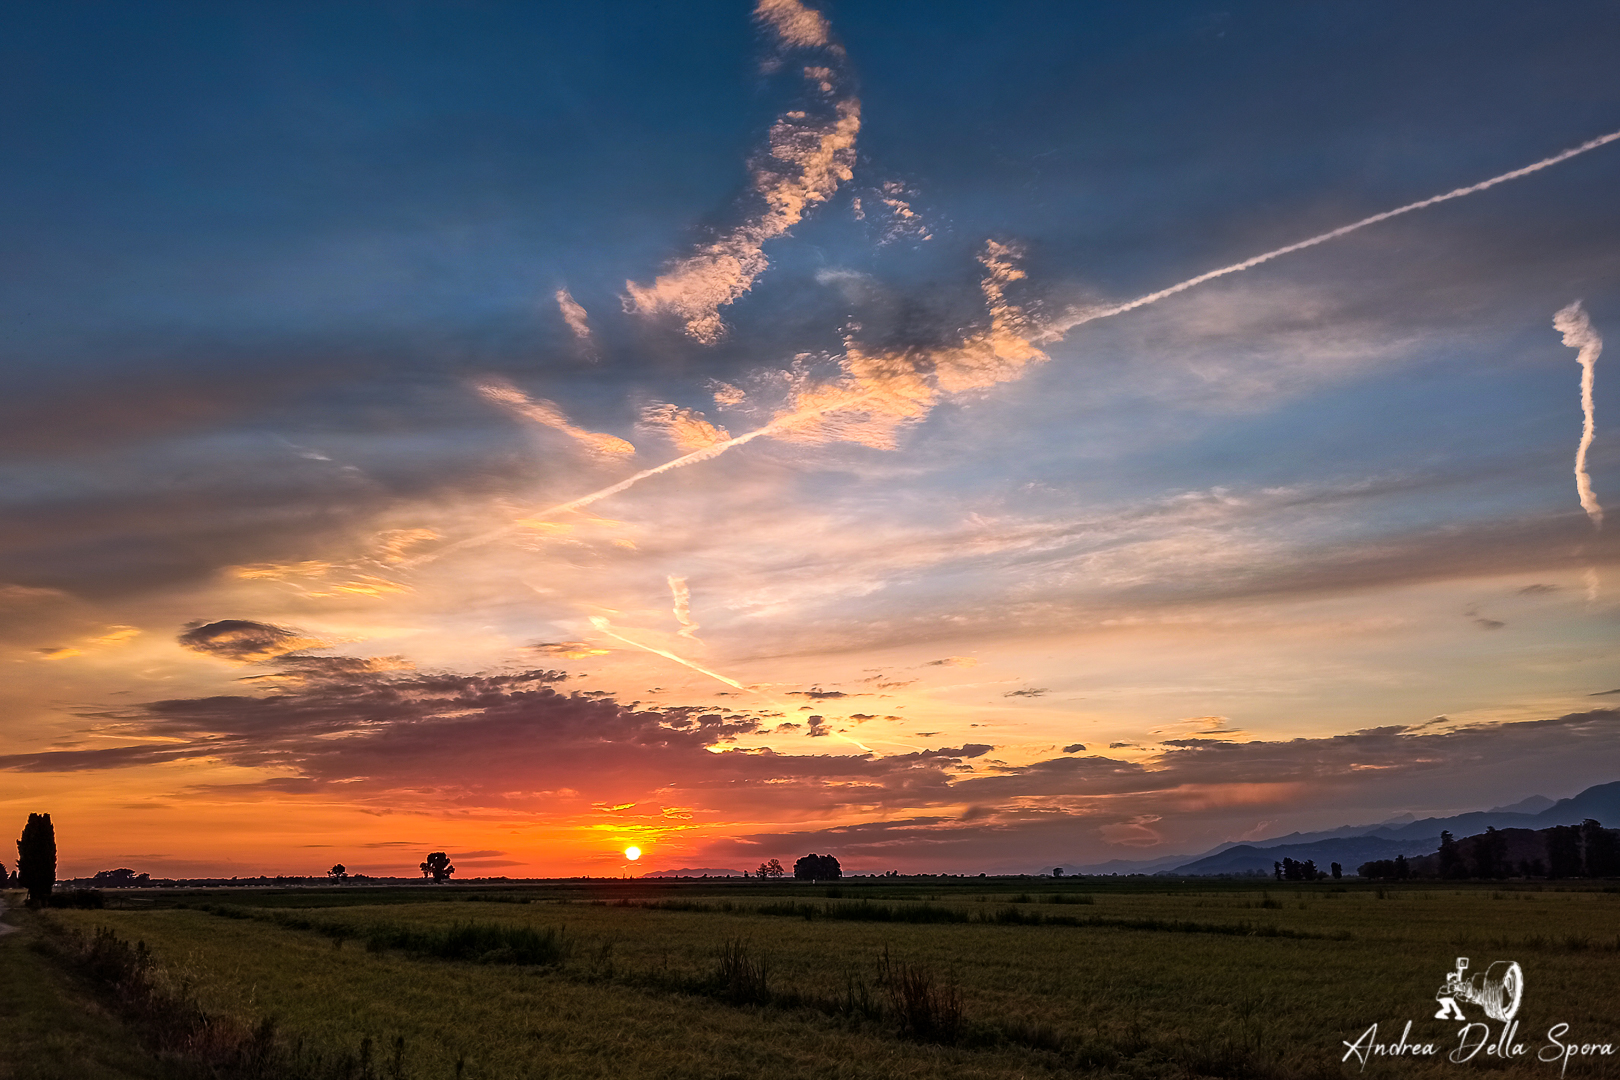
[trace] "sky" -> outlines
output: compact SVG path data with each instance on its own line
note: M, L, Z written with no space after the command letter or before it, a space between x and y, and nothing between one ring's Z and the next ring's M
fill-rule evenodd
M1198 852L1220 842L1502 805L1620 779L1620 551L1603 505L1620 503L1620 395L1610 369L1620 342L1620 6L1464 4L694 2L623 7L521 3L32 5L7 12L0 59L0 810L53 813L64 876L126 866L158 876L414 872L428 850L449 851L461 877L611 875L835 854L847 872L1015 872Z

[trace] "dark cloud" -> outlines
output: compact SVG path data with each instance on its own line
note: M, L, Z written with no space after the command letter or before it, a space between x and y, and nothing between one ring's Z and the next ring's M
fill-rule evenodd
M1018 697L1033 698L1043 696L1050 691L1045 688L1025 688L1006 692L1001 696L1006 697Z
M1559 590L1559 586L1550 584L1536 583L1521 588L1517 591L1521 595L1534 595L1554 592Z
M813 700L826 700L846 698L850 695L840 691L824 691L817 688L813 688L807 691L789 691L787 696L798 696Z
M1603 696L1620 695L1620 688L1619 688L1608 691L1600 692L1589 695L1590 696Z
M1062 752L1068 754L1079 752L1084 752L1087 748L1085 744L1079 743L1074 743L1063 747Z
M322 645L321 641L292 630L250 620L228 619L209 623L192 623L177 639L180 645L195 652L241 662L254 662L266 660L302 649Z

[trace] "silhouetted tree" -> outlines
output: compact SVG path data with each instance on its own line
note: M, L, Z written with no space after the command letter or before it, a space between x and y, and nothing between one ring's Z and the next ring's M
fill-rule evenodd
M425 878L430 878L436 883L444 883L453 873L455 868L451 864L446 852L431 852L420 866Z
M1474 840L1474 850L1477 875L1481 878L1506 878L1511 870L1507 857L1507 840L1505 834L1501 833L1492 826L1488 826L1485 833Z
M1547 846L1549 876L1553 878L1579 877L1582 873L1583 867L1580 828L1573 826L1556 826L1548 831Z
M1274 872L1275 880L1280 881L1284 881L1284 868L1282 862L1274 861Z
M1331 875L1334 880L1340 880L1342 877L1342 868L1340 864L1333 861L1330 865Z
M48 902L55 881L57 852L54 830L49 814L31 813L18 842L18 885L28 891L29 904L43 904Z
M131 868L119 868L111 870L101 871L93 875L91 883L96 887L108 887L113 888L143 886L148 885L150 881L149 875L144 873L138 874Z
M812 880L833 880L841 878L842 874L838 860L830 855L818 855L812 853L797 860L794 869L795 879Z
M1442 878L1456 879L1467 877L1467 871L1459 846L1449 831L1442 831L1438 852L1439 858L1439 873Z
M1586 819L1580 827L1584 850L1586 875L1592 877L1608 877L1620 874L1620 844L1614 831L1604 829L1599 822L1593 819Z
M1398 880L1402 880L1407 879L1410 875L1410 868L1405 855L1398 855L1394 861L1396 873L1395 875Z
M347 880L348 874L344 865L340 863L334 865L327 873L329 880L334 884L340 884Z

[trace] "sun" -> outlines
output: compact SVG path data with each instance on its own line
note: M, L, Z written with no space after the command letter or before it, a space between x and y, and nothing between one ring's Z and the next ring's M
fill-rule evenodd
M624 849L624 854L627 860L631 861L635 861L639 859L642 853L640 848L635 846L631 846Z

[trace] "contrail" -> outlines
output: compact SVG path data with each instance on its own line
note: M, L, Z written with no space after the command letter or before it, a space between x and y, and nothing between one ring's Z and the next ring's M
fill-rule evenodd
M1477 183L1376 214L1332 230L1194 277L1166 288L1117 305L1083 310L1071 310L1063 319L1051 325L1039 340L1059 340L1074 326L1124 313L1149 305L1217 278L1247 270L1282 256L1321 244L1391 218L1486 190L1503 183L1532 174L1620 139L1620 130L1594 138L1575 147L1523 167Z
M712 459L730 449L820 415L843 409L875 395L873 391L778 417L759 428L741 435L709 445L658 466L640 471L614 484L566 502L533 512L520 520L482 534L459 541L402 563L406 567L413 567L431 562L464 548L483 545L511 534L522 528L522 521L543 520L584 507L628 489L643 480L669 471Z
M590 616L590 622L600 632L621 642L666 658L742 691L757 694L758 692L736 681L700 666L673 653L629 639L612 630L609 620L600 616Z
M1371 225L1423 208L1469 195L1539 171L1620 139L1620 130L1593 139L1542 160L1486 180L1361 219L1350 224L1197 276L1118 305L1072 311L1034 336L1041 341L1059 341L1074 327L1153 304L1212 280L1249 269L1282 256L1333 240ZM700 449L659 466L638 472L614 485L526 516L530 519L541 519L578 509L625 490L652 476L717 457L730 449L810 418L848 408L877 394L875 390L776 418L762 427ZM466 547L478 546L509 535L523 526L516 522L495 530L457 542L402 564L408 567L424 564Z
M1563 345L1578 349L1577 362L1582 366L1581 391L1583 415L1583 429L1576 453L1574 469L1580 503L1597 529L1602 529L1603 511L1595 495L1586 465L1587 455L1595 434L1595 422L1593 394L1595 363L1602 350L1602 338L1593 328L1579 300L1556 312L1553 322L1554 328L1563 333Z
M759 691L696 664L671 652L638 642L614 632L608 619L600 616L591 616L590 621L598 631L621 642L666 658L742 691L756 695L785 711L789 706ZM828 733L869 753L884 756L873 748L836 730L829 730Z

